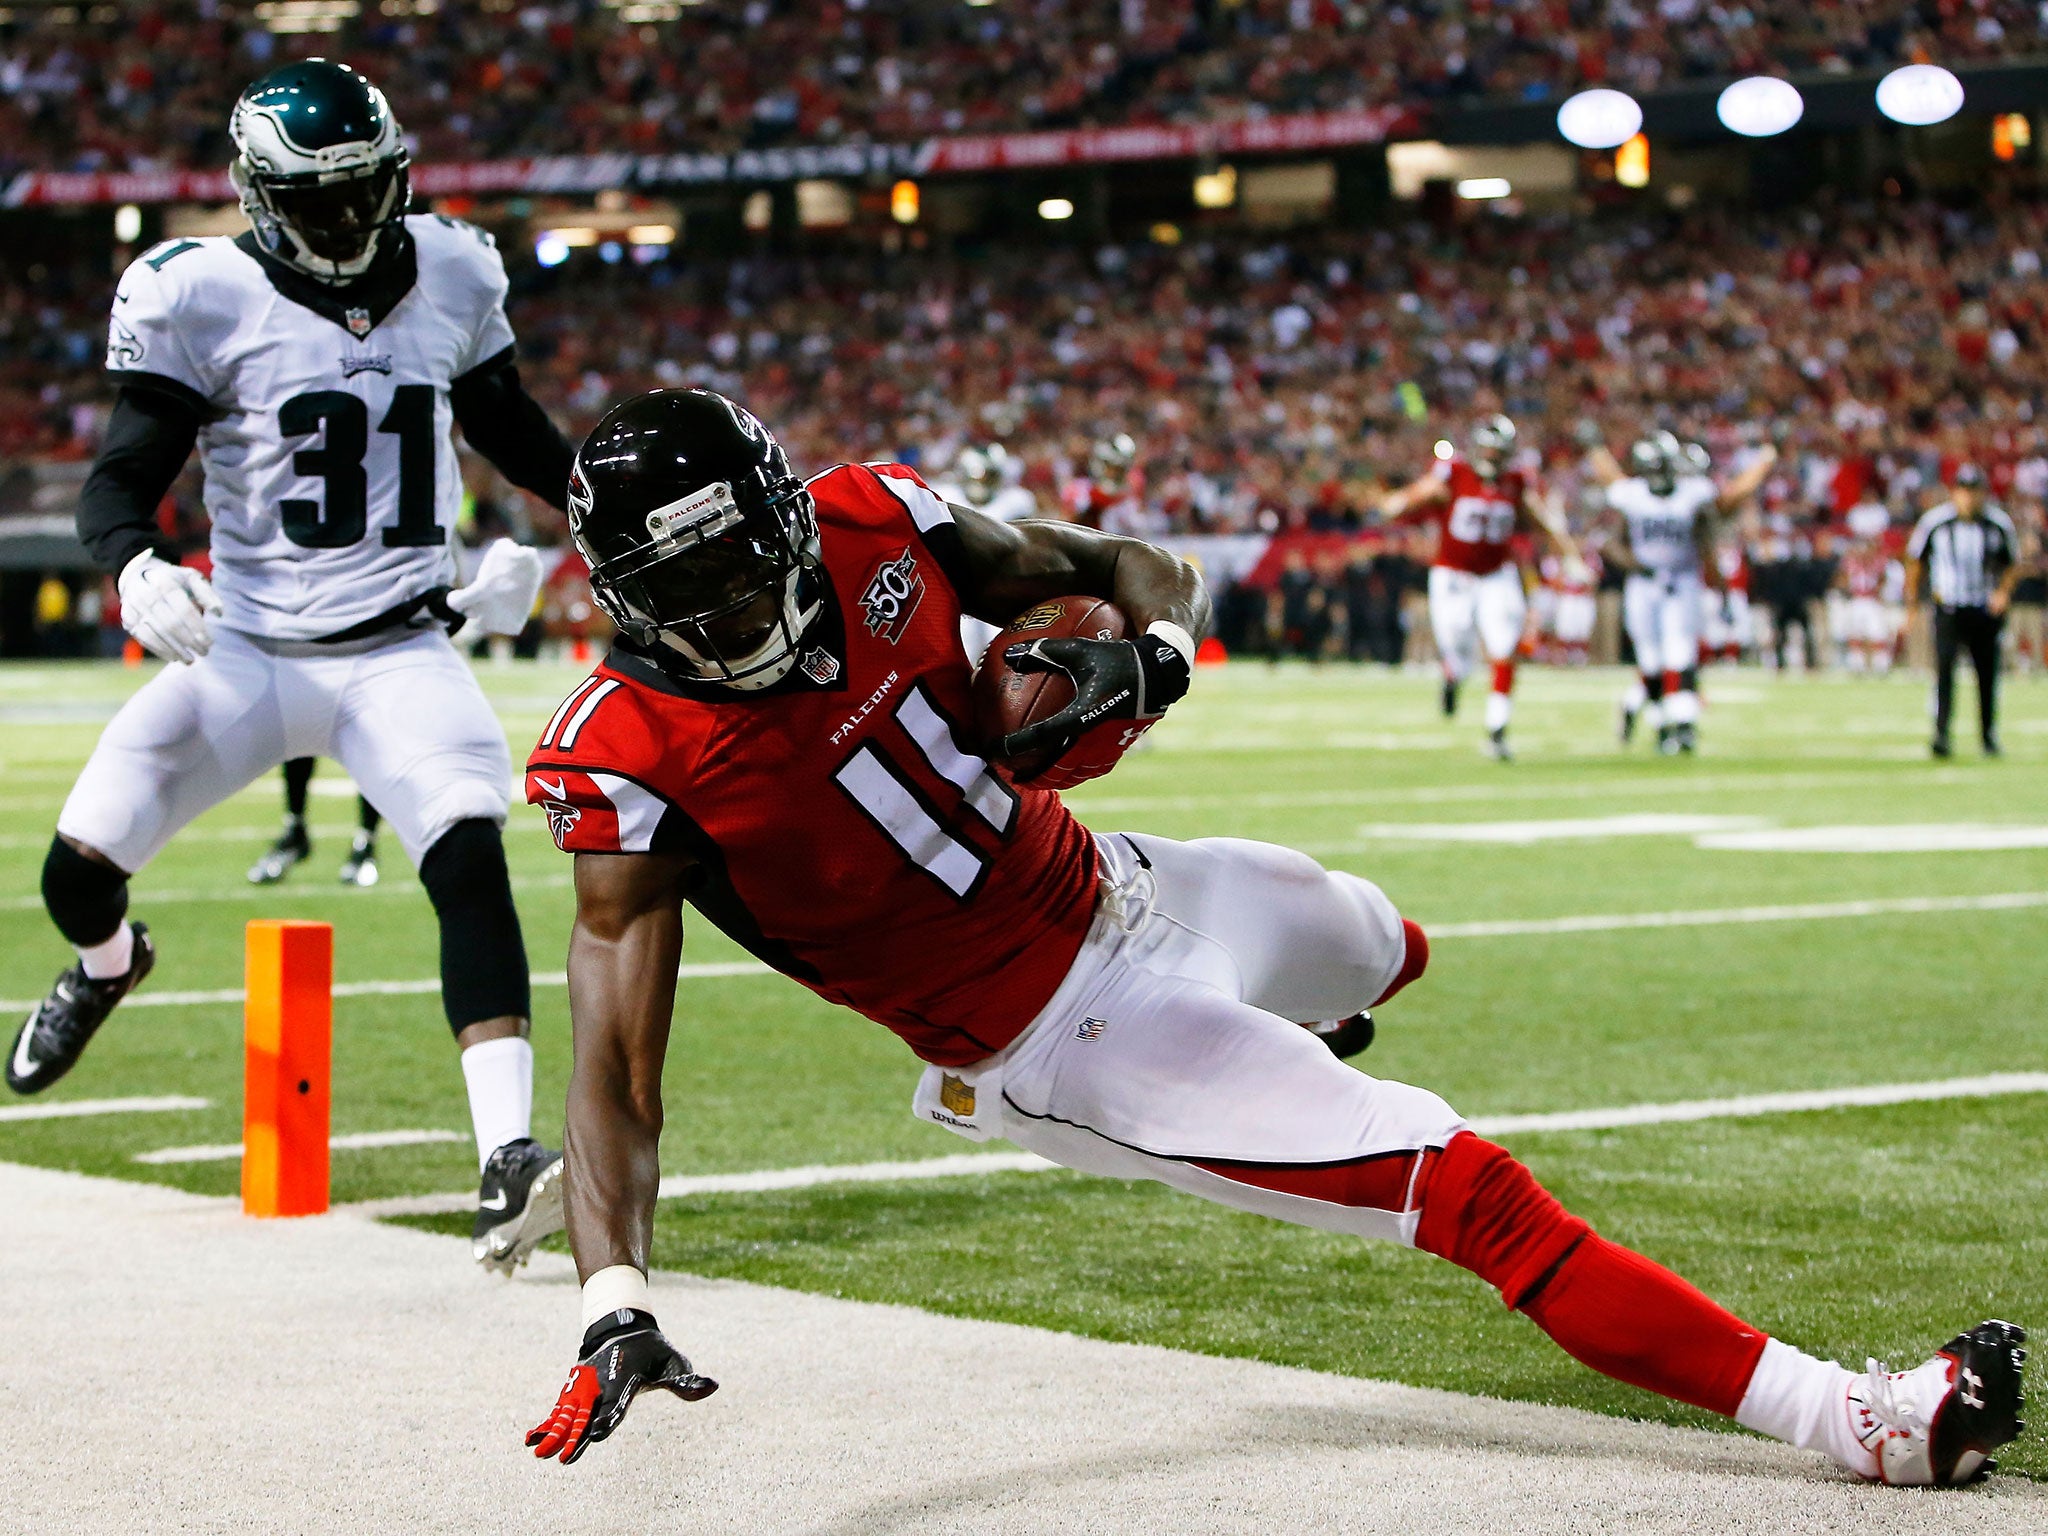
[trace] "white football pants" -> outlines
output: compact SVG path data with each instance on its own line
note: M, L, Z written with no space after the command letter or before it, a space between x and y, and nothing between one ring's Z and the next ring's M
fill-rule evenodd
M1624 621L1636 655L1638 669L1646 676L1689 670L1698 667L1703 587L1697 573L1629 574L1623 591Z
M194 665L169 665L140 689L109 723L59 815L57 831L98 851L130 875L144 867L180 828L289 758L312 755L334 757L394 829L414 864L457 822L477 817L505 822L511 785L507 738L468 666L439 628L401 633L382 644L343 647L344 654L276 653L275 645L217 626L211 652Z
M1511 562L1484 576L1443 566L1432 566L1429 571L1428 600L1433 637L1447 675L1458 681L1471 674L1481 651L1489 662L1513 659L1519 646L1526 615L1526 598L1519 568Z
M1301 1022L1346 1017L1377 1002L1402 972L1408 943L1399 914L1378 887L1288 849L1237 839L1172 840L1121 834L1097 837L1106 888L1093 927L1066 980L1032 1025L1007 1050L969 1069L928 1068L917 1098L920 1115L980 1139L999 1134L1063 1166L1114 1177L1156 1180L1220 1203L1315 1227L1412 1243L1419 1216L1413 1193L1424 1150L1443 1147L1463 1121L1433 1092L1367 1076L1336 1058ZM940 1105L972 1116L971 1130Z

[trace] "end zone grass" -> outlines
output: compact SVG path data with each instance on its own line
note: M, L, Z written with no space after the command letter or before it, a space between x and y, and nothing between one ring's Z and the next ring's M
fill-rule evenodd
M1483 761L1477 719L1439 720L1430 678L1239 666L1203 675L1148 750L1072 800L1092 826L1286 841L1376 880L1423 923L2048 889L2048 852L1802 854L1705 850L1683 836L1566 840L1523 846L1374 839L1370 825L1686 812L1755 818L1773 824L2048 823L2048 685L2024 679L2008 689L2005 762L1927 763L1923 684L1709 674L1704 756L1676 762L1618 750L1609 733L1618 676L1525 671L1513 768ZM1593 1377L1562 1358L1478 1282L1426 1257L1260 1222L1158 1189L1047 1174L669 1201L657 1226L657 1264L944 1311L1680 1422L1697 1417ZM1370 1070L1434 1086L1469 1114L1512 1113L2048 1068L2040 910L1443 941L1424 982L1385 1011ZM1505 1140L1608 1235L1663 1258L1765 1328L1859 1366L1866 1351L1910 1362L1984 1315L2048 1327L2048 1211L2037 1149L2048 1142L2048 1097L2018 1097ZM952 1154L965 1148L907 1116L915 1065L891 1036L771 976L685 981L666 1086L665 1172L694 1173ZM274 780L213 813L136 881L135 911L160 937L156 990L237 986L245 918L305 914L335 921L339 980L418 979L436 974L434 920L392 839L377 892L336 887L350 802L316 798L318 852L284 889L253 894L242 879L279 813ZM235 1163L137 1166L133 1152L239 1135L240 1011L233 1004L120 1012L57 1097L192 1093L213 1101L196 1112L0 1125L0 1157L225 1193L237 1187ZM103 717L137 680L115 669L0 668L1 767L18 813L0 848L0 997L36 997L65 957L34 896L48 826ZM461 1083L434 997L347 997L336 1002L335 1130L467 1127ZM507 843L536 970L559 970L570 908L565 868L538 815L516 807ZM338 1201L463 1188L475 1179L468 1148L443 1145L336 1154ZM482 672L520 753L578 673L523 668ZM537 1132L557 1135L567 1058L566 996L555 987L536 992ZM735 959L732 945L693 923L688 961ZM2048 1456L2030 1434L2003 1463L2048 1477Z

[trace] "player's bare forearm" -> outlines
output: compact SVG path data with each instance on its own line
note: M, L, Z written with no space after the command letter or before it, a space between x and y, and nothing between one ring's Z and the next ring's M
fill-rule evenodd
M1448 493L1448 486L1441 476L1432 473L1386 494L1377 504L1377 510L1381 516L1393 521L1403 521L1441 502Z
M1778 462L1779 454L1775 445L1765 444L1748 467L1732 478L1722 487L1717 498L1719 509L1729 512L1734 511L1759 491Z
M1532 496L1525 501L1522 511L1525 522L1539 533L1555 556L1561 561L1576 562L1580 560L1580 552L1566 525L1562 512L1552 503Z
M617 1264L646 1270L660 1173L659 1140L663 1115L660 1087L682 944L681 901L687 862L664 854L584 855L575 860L577 913L570 944L567 974L575 1050L564 1131L565 1217L580 1277Z
M1605 445L1596 445L1588 451L1585 463L1588 471L1598 485L1605 488L1627 477L1619 462Z
M1071 595L1096 596L1112 602L1139 631L1156 622L1169 620L1196 638L1204 633L1210 615L1210 597L1199 573L1185 561L1142 541L1063 522L1032 520L1003 523L958 506L954 510L972 590L960 594L969 613L990 623L1004 624L1033 604Z

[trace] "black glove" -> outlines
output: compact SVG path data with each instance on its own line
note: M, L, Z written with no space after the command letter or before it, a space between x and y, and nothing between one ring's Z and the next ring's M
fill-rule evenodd
M634 1396L644 1388L662 1387L687 1401L697 1401L717 1390L717 1382L694 1373L690 1363L661 1334L652 1315L642 1310L620 1310L598 1320L585 1333L580 1357L546 1420L527 1434L525 1442L542 1460L559 1454L563 1463L573 1463L589 1446L609 1436L620 1425Z
M1056 758L1071 748L1089 728L1108 720L1154 720L1187 693L1191 680L1190 662L1172 642L1158 635L1146 634L1134 640L1096 640L1071 637L1044 639L1010 646L1005 653L1006 664L1019 673L1061 672L1074 683L1076 699L1057 714L1005 736L997 745L998 755L1009 759L1047 750Z

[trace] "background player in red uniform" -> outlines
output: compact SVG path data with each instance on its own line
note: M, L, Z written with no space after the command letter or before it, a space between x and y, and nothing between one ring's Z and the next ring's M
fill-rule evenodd
M714 1390L656 1327L645 1277L660 1173L661 1085L687 901L772 966L897 1032L927 1064L913 1103L917 1115L976 1140L1002 1135L1067 1166L1117 1177L1154 1179L1220 1203L1340 1232L1410 1243L1475 1271L1585 1364L1832 1455L1864 1476L1923 1483L1967 1480L2017 1429L2023 1333L2006 1323L1984 1323L1912 1371L1859 1376L1768 1338L1657 1265L1596 1235L1432 1092L1356 1073L1297 1026L1381 1001L1423 972L1428 943L1373 884L1254 841L1090 834L1051 792L1009 782L964 739L970 675L956 636L962 609L992 621L1065 594L1112 600L1130 619L1136 640L1052 639L1011 647L1008 664L1072 677L1075 704L1001 743L1009 755L1070 741L1097 722L1153 719L1184 693L1209 601L1193 568L1149 545L1056 523L1003 524L943 502L902 465L839 466L804 485L759 422L715 393L645 395L614 410L581 449L571 487L572 525L622 642L551 718L528 767L526 787L575 861L577 915L567 963L576 1048L565 1136L567 1224L583 1284L584 1346L557 1403L527 1443L569 1461L613 1431L642 1387L698 1400Z
M1455 712L1459 688L1482 651L1492 667L1485 719L1491 752L1503 761L1512 757L1507 741L1516 658L1526 617L1525 584L1509 545L1519 529L1539 532L1573 578L1583 577L1584 566L1560 516L1541 499L1529 475L1510 467L1517 435L1511 419L1493 414L1472 428L1466 453L1440 460L1426 475L1384 498L1381 513L1396 520L1426 512L1440 519L1440 537L1430 571L1428 593L1431 624L1444 673L1442 705L1446 717Z

